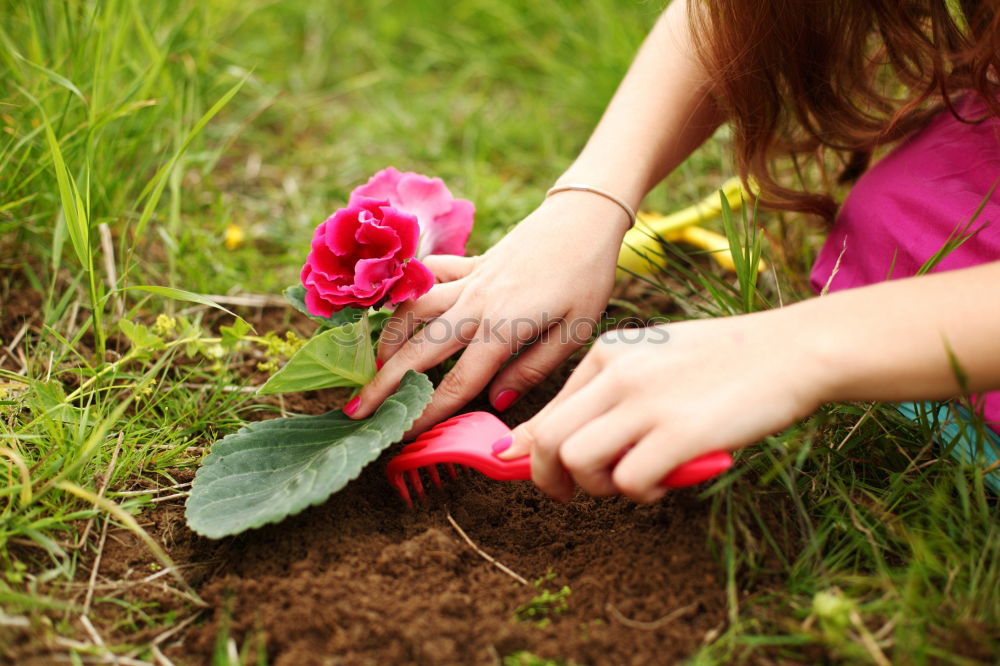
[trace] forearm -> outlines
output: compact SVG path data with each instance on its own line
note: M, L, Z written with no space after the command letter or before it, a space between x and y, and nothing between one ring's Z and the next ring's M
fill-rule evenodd
M562 183L579 182L604 188L617 194L636 207L648 191L711 135L721 122L720 114L709 94L709 79L697 59L689 30L686 0L675 0L662 15L647 38L580 156L557 182Z
M1000 388L1000 261L982 266L890 282L834 293L773 312L777 335L794 335L794 343L805 352L818 384L819 402L861 400L896 401L942 399L967 391L984 391ZM961 383L952 360L964 376Z

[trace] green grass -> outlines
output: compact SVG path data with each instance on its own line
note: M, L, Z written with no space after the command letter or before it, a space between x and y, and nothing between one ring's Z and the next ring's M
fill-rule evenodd
M246 353L220 346L213 330L231 318L122 287L152 283L205 294L276 293L295 280L310 231L359 183L387 164L444 177L455 194L476 201L478 212L472 247L483 251L531 209L580 148L661 5L647 0L516 1L460 0L452 3L345 0L338 2L68 0L61 2L3 2L0 31L0 325L9 318L9 304L26 297L41 316L4 358L0 380L0 474L0 605L4 617L24 618L34 639L86 654L51 637L85 639L75 618L88 610L70 583L84 577L104 524L122 524L148 504L149 495L126 494L125 483L144 476L166 486L165 470L196 462L200 449L262 407L232 389ZM717 553L729 577L731 626L693 659L697 664L768 660L876 662L882 654L895 663L968 663L1000 654L1000 537L997 504L974 475L929 443L935 424L912 425L884 406L836 404L744 453L739 467L748 481L712 490ZM773 306L807 296L807 271L820 237L815 228L790 216L764 215L764 255L775 271L751 280L749 254L738 281L711 271L677 247L666 247L673 268L648 278L647 294L669 293L686 313L711 317ZM703 197L730 175L724 129L648 198L647 206L665 212ZM160 350L133 350L116 323L120 317L151 324L161 312L187 317ZM165 630L175 620L141 604L126 604L120 622ZM768 595L741 601L737 580L782 580ZM222 243L229 224L246 233L243 246L230 250ZM227 664L236 647L221 636L218 662ZM148 647L114 646L148 659ZM747 230L738 217L726 229L734 236ZM20 332L5 325L3 347ZM631 306L644 313L652 307L640 299Z

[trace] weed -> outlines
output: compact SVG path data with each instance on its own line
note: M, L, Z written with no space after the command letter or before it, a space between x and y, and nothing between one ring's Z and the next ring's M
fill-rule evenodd
M568 662L561 660L543 658L529 652L523 651L519 651L506 656L502 659L502 666L573 666L573 662Z
M557 590L553 591L545 587L555 576L554 572L550 572L545 576L534 581L534 586L539 592L536 596L515 610L515 617L521 622L531 622L540 627L545 627L551 622L552 616L562 614L568 611L568 598L571 593L569 586L564 586Z

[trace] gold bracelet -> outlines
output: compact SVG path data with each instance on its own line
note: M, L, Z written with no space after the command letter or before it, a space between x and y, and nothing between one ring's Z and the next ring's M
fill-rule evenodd
M636 214L630 206L621 198L611 193L601 189L582 184L568 184L566 185L558 185L551 188L546 192L545 199L558 192L573 191L589 192L603 197L615 203L623 209L629 218L629 230L636 224Z

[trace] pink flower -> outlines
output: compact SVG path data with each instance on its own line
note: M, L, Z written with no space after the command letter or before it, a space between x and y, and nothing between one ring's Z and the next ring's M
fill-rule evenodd
M316 228L308 257L301 273L301 280L306 290L305 301L308 310L314 315L327 317L346 307L360 308L379 307L387 301L393 304L419 297L430 289L434 282L433 274L415 257L420 231L417 215L395 209L388 201L352 195L349 205L339 210Z
M386 200L396 209L415 215L419 223L420 235L418 258L433 254L464 255L466 243L471 231L475 209L472 202L464 199L455 199L440 178L432 178L413 172L401 172L392 167L387 167L370 178L367 184L358 187L351 193L350 200L351 205L359 198L364 197Z

